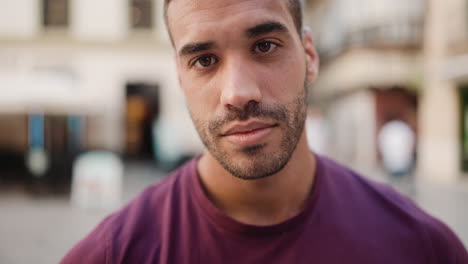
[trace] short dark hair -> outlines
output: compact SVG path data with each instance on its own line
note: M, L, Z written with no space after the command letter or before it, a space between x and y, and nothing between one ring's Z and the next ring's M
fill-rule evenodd
M285 0L288 1L289 6L289 10L293 19L296 29L300 37L302 36L302 29L303 25L302 16L302 7L301 0ZM164 0L164 19L168 33L172 43L173 43L172 37L170 31L168 21L168 17L167 12L168 6L171 0Z

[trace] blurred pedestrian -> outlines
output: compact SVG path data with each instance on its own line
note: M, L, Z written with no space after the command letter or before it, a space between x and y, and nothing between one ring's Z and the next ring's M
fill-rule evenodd
M383 165L388 174L398 177L399 176L403 176L409 174L414 164L415 139L415 135L411 128L404 122L399 120L393 120L384 124L380 131L378 141L379 139L379 144L380 152L382 157Z
M390 176L390 182L401 190L410 195L414 196L414 180L412 172L415 165L415 145L416 139L415 134L408 124L400 120L392 120L385 123L381 129L378 136L378 144L382 160L383 167L388 175Z

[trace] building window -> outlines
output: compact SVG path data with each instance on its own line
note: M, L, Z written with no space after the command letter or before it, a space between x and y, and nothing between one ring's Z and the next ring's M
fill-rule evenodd
M130 14L131 24L132 28L137 29L150 29L153 25L153 4L152 0L130 0Z
M64 27L68 26L69 14L69 0L43 0L43 23L45 27Z

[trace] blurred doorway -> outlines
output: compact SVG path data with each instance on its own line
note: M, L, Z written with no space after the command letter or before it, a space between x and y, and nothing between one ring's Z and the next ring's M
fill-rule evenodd
M135 82L126 84L126 128L125 157L132 159L153 159L154 155L154 141L153 124L159 116L159 110L160 106L159 97L159 88L156 84L140 82Z
M67 185L71 178L72 163L75 156L85 149L85 133L86 129L85 116L36 113L9 114L4 114L0 115L0 183L24 183L32 186L32 191L66 191Z
M402 87L395 86L395 87L384 89L374 89L376 106L376 134L375 138L378 139L378 135L385 124L391 121L401 121L408 125L415 135L416 139L416 143L414 147L414 154L417 149L416 145L417 145L418 132L417 121L418 99L417 94L412 92L409 90ZM381 153L377 149L378 156L378 160L382 159Z
M21 181L27 179L27 169L24 160L24 154L28 148L28 120L26 114L0 114L0 185L14 181Z

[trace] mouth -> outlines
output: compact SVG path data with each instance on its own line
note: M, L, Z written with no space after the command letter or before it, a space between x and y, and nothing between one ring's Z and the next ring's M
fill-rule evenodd
M272 132L274 128L278 126L278 124L274 124L261 122L248 122L250 123L236 125L227 130L225 133L220 135L232 144L241 147L247 146L260 143L263 140Z

